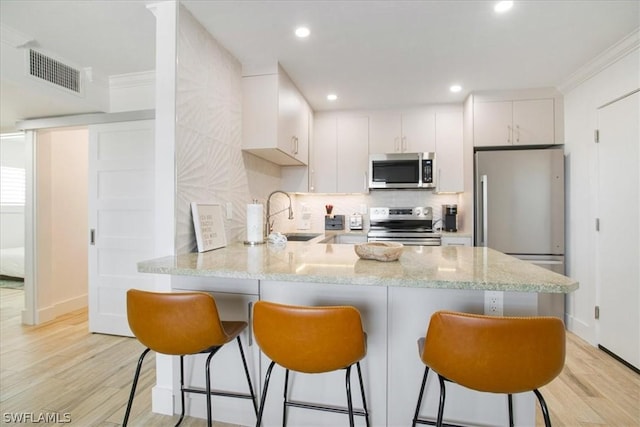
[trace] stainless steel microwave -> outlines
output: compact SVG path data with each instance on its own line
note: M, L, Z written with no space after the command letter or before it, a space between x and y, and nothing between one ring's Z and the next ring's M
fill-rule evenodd
M435 189L436 185L435 178L435 153L429 152L424 152L420 153L401 153L379 154L370 154L369 159L369 189Z

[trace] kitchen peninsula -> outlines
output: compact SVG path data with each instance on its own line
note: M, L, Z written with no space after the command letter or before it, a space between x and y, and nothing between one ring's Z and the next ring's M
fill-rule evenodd
M362 365L372 426L410 426L424 367L418 356L416 340L425 333L431 315L435 310L446 309L477 313L485 313L485 292L497 290L499 297L493 309L502 310L505 315L545 315L544 295L572 292L578 288L577 281L487 248L451 246L445 247L407 246L398 261L388 263L359 259L351 244L323 244L324 235L307 242L289 242L284 245L247 246L235 242L222 249L203 253L192 253L140 262L137 267L140 272L172 275L173 290L200 290L214 293L223 318L251 320L251 304L259 299L292 304L319 305L353 304L360 310L368 337L368 353ZM506 396L472 392L452 384L447 389L448 408L444 416L454 421L486 425L503 425L508 422ZM340 372L321 376L294 375L290 394L297 400L320 402L332 405L343 405L343 376ZM255 419L247 403L227 399L223 402L214 400L214 419L251 426ZM220 352L220 374L212 374L219 388L243 386L235 347ZM301 410L291 410L287 418L291 425L344 425L341 414L317 413ZM272 376L273 388L267 399L264 425L275 425L281 423L281 386L284 374L277 369ZM516 425L533 425L535 417L534 394L521 394L514 398ZM242 340L249 348L254 384L261 385L266 364L248 330ZM435 415L437 409L438 383L430 377L422 414ZM204 404L193 398L188 412L195 416L205 417ZM200 368L195 368L192 380L197 384Z

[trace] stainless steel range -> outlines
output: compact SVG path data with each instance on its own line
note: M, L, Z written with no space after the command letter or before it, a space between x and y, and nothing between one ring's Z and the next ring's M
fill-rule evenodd
M392 241L414 246L441 246L441 234L437 233L433 231L433 219L431 207L414 207L400 208L374 207L370 209L370 228L367 236L369 242L376 241Z

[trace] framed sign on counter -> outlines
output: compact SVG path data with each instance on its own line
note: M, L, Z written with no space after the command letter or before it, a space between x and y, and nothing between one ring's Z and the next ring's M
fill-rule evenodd
M196 238L198 252L204 252L226 246L226 238L221 206L218 204L206 204L191 202L191 208Z

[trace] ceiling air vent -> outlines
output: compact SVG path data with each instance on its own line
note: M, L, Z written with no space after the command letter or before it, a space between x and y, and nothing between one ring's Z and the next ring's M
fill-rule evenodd
M63 88L78 94L81 94L81 75L79 70L72 67L32 49L29 50L29 74L37 78L42 79Z

